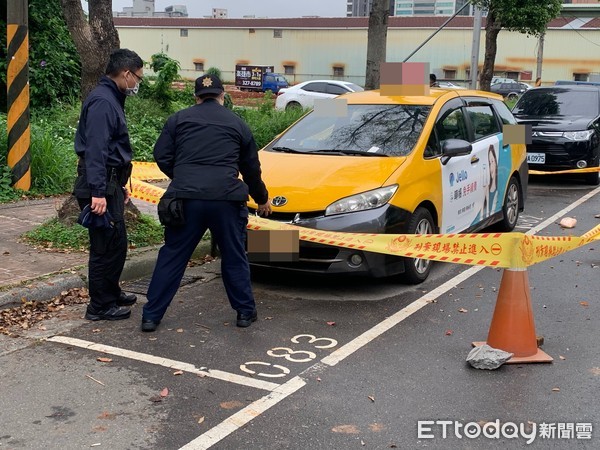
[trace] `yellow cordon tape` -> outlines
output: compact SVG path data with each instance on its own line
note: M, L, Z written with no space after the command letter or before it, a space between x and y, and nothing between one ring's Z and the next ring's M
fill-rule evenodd
M249 230L299 230L300 240L322 244L391 255L471 265L480 265L492 267L520 269L539 263L583 246L600 239L600 224L581 236L550 237L546 236L532 236L517 232L505 233L484 233L429 235L349 233L316 230L270 220L256 216L250 216L248 226ZM132 177L132 197L157 204L165 190L161 188ZM152 179L166 179L158 169L153 169L144 165L143 170L150 174ZM136 171L139 163L134 163L134 174L144 173Z
M596 172L600 172L600 167L588 167L590 168L577 169L573 169L557 171L551 171L553 172L546 171L530 170L527 172L531 175L546 175L567 174L590 173Z

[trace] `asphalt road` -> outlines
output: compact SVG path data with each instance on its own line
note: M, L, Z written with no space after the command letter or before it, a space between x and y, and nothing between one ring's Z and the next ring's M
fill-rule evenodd
M592 244L528 269L537 334L545 336L544 350L554 358L554 363L506 365L495 371L477 371L464 363L472 342L486 339L500 282L501 270L440 264L422 286L404 286L392 280L330 278L290 275L264 270L254 272L254 289L261 319L246 330L235 328L235 316L227 302L216 262L187 270L198 280L181 288L158 332L144 335L138 330L142 305L135 305L131 320L112 323L89 323L81 320L82 308L29 333L27 347L0 356L0 450L61 448L156 449L214 449L453 448L600 448L600 405L597 399L600 386L599 245ZM519 232L538 227L537 234L553 236L580 235L599 224L600 191L565 179L534 179ZM498 438L483 436L487 423L497 421L504 427ZM562 215L578 218L575 230L562 230L556 223Z

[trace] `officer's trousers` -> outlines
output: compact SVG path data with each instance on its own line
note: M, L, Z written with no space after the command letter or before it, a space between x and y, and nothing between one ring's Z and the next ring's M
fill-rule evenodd
M88 285L89 285L90 307L95 313L109 308L115 305L121 293L119 282L126 258L128 244L124 218L124 195L121 189L117 189L114 195L106 195L107 208L114 220L114 227L109 229L89 228L90 243ZM88 198L78 198L78 203L82 209L92 201Z
M157 322L161 320L177 291L189 260L203 235L209 229L221 252L221 267L223 283L230 303L233 309L242 314L251 314L256 307L251 287L250 270L245 250L246 228L248 220L248 211L244 202L184 199L183 204L185 225L178 227L165 227L165 244L160 250L147 295L148 302L143 309L143 318Z

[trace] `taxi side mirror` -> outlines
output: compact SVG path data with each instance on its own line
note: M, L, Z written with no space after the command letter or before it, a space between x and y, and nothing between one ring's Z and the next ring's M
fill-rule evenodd
M441 163L445 166L452 157L469 155L472 150L472 146L469 142L459 139L448 139L441 142L442 151Z

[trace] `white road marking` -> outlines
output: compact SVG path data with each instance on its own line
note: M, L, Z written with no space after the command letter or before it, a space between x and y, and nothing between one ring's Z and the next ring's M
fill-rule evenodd
M306 373L323 363L332 366L338 363L364 346L380 335L422 308L453 287L458 285L485 268L476 266L468 269L386 319L351 341L303 372ZM298 376L281 385L277 390L279 395L275 396L274 392L254 402L184 446L179 450L201 450L209 448L223 439L290 395L303 387L306 383ZM525 234L533 234L553 223L559 218L600 192L600 186L530 230Z
M181 448L180 450L204 450L219 442L229 435L248 423L281 401L305 386L306 382L301 378L297 376L285 383L279 386L267 395L255 401L198 437Z
M224 381L264 390L273 391L278 388L280 384L265 381L218 370L202 370L191 364L151 355L96 343L84 340L62 336L54 336L47 339L47 341L65 344L113 355L162 366Z

